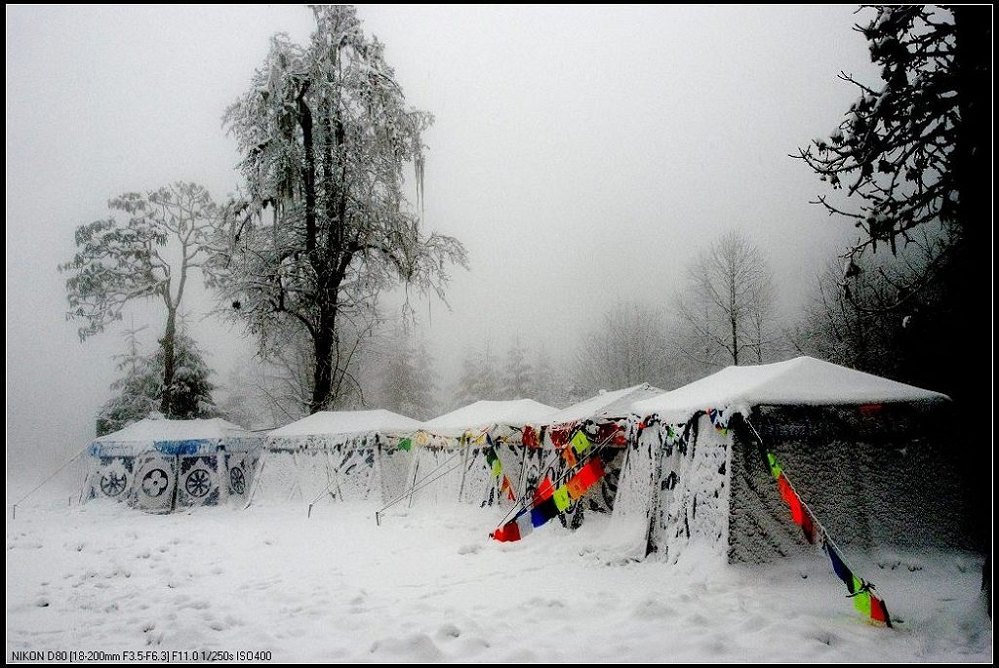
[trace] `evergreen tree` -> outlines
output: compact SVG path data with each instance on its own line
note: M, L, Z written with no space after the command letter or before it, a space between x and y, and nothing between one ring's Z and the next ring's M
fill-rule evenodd
M202 352L193 339L182 331L175 333L173 354L175 362L174 381L171 390L171 412L166 414L159 411L164 393L163 372L166 356L162 344L154 355L142 355L139 351L135 330L128 330L127 335L129 351L118 358L118 369L125 374L111 384L114 394L100 410L97 419L97 436L116 431L153 414L172 419L212 418L216 413L212 393L214 386L208 379L212 372L205 360Z

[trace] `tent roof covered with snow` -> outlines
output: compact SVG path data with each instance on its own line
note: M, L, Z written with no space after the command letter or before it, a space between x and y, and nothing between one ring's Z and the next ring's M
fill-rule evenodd
M155 450L167 455L215 452L220 444L231 450L249 450L260 445L262 437L235 424L219 418L183 420L156 418L145 418L120 430L94 439L90 447L90 454L96 456L126 456L149 450Z
M551 415L555 414L559 409L529 399L520 399L502 401L480 400L424 423L423 427L429 431L446 430L456 430L487 426L497 424L507 424L516 425L548 422Z
M120 430L94 439L97 442L145 442L220 439L231 437L250 437L252 433L235 424L219 418L183 420L145 418Z
M640 415L658 414L669 421L683 422L699 410L768 405L845 405L875 403L918 402L948 400L945 395L809 357L803 356L788 361L754 366L730 366L716 373L677 389L633 404L631 410Z
M664 391L645 383L622 389L613 391L602 391L595 396L572 405L559 411L546 420L552 424L558 424L593 418L606 418L625 417L632 412L632 405L638 401L662 395Z
M279 438L286 437L328 434L350 434L370 432L411 432L419 429L421 425L417 420L383 409L375 410L349 411L324 411L318 412L285 426L270 432L270 436Z

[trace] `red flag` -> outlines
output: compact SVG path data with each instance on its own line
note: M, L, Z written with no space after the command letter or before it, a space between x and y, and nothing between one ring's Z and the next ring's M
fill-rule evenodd
M546 476L540 484L534 494L534 505L536 505L551 497L554 492L554 486L550 478Z

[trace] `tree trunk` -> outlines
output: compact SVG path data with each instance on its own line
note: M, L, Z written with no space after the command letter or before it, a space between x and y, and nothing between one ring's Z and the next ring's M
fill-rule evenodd
M328 407L332 391L334 377L333 352L335 339L334 335L336 314L324 305L320 305L320 314L319 323L314 338L315 365L313 379L313 392L309 409L311 415Z
M173 417L173 385L175 366L176 308L169 308L167 321L164 335L160 342L163 352L164 359L163 382L163 388L161 399L160 412L167 418Z
M735 277L736 267L734 264L729 268L730 273L729 280L730 294L729 315L731 330L731 337L733 364L738 367L739 361L738 333L737 335L738 322L736 296L736 288Z

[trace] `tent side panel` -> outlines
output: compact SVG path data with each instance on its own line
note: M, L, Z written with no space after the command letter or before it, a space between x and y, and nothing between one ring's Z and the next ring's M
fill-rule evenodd
M698 546L697 555L716 554L720 559L724 558L728 544L730 487L728 478L730 436L714 428L706 415L697 418L696 431L691 433L689 441L673 446L665 446L660 451L662 459L659 471L657 513L653 539L660 557L674 564L692 544Z
M378 452L378 476L380 480L380 500L383 505L389 503L405 490L410 483L413 458L411 451L406 451L393 447L383 445Z
M808 545L799 528L792 522L788 508L779 495L777 485L755 442L747 442L742 431L733 440L731 459L728 562L758 564L770 562L780 557L805 554ZM789 454L788 450L782 447L770 448L782 463Z
M752 420L767 445L776 455L799 494L840 546L868 552L881 548L936 548L971 547L967 530L955 518L964 517L964 503L953 458L947 455L946 409L903 404L861 411L856 407L760 407ZM769 528L772 546L783 548L760 552L754 557L736 550L734 560L748 561L769 560L791 550L789 541L782 536L789 531L798 547L804 544L780 500L776 486L755 449L745 453L747 479L751 481L750 496L736 495L744 502L763 493L768 499L767 511L774 509L781 526ZM747 535L748 524L740 525L740 536ZM737 522L733 503L733 525Z

